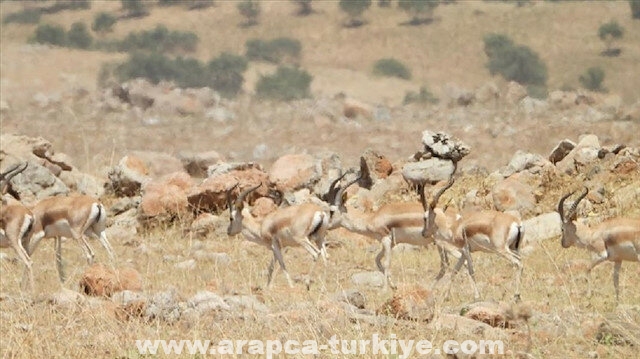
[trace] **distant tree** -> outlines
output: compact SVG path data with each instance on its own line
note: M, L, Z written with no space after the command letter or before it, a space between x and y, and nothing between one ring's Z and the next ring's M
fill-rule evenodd
M66 45L66 34L64 29L62 26L58 25L43 24L38 26L32 41L44 44L49 44L57 46L62 46Z
M624 32L624 28L619 25L615 19L605 24L601 25L598 31L598 35L601 40L605 42L607 48L601 55L608 56L618 56L622 50L613 47L614 41L623 37Z
M640 0L629 0L629 4L631 9L633 19L640 19Z
M261 98L285 101L310 97L310 87L313 77L306 71L294 67L279 66L274 74L261 76L256 85L256 95Z
M126 13L126 17L142 17L148 15L147 8L142 0L121 0L122 8Z
M299 6L298 11L295 13L299 16L307 16L313 13L312 2L312 0L291 0L294 2Z
M252 26L258 24L258 18L261 12L261 8L259 2L255 0L243 0L237 4L237 8L241 15L242 15L247 19L243 26Z
M414 25L418 25L426 23L431 22L433 18L433 12L435 8L439 5L439 0L398 0L398 7L408 13L411 18L409 24Z
M605 73L603 69L599 67L591 67L586 70L586 72L578 78L582 86L587 89L592 91L605 92L606 89L602 87L602 83L605 77Z
M93 42L93 39L87 28L85 24L81 22L74 22L67 34L67 45L71 47L82 49L86 49L90 48Z
M401 62L395 59L391 58L384 58L376 61L373 68L373 73L376 75L390 77L395 77L403 79L411 79L411 73L410 69Z
M213 6L214 2L213 0L187 0L187 6L189 10L203 9L206 8Z
M528 47L514 44L512 40L505 35L501 34L489 34L484 37L484 50L489 59L487 66L492 75L499 74L508 81L515 81L524 85L528 85L529 89L539 94L546 93L543 89L546 85L547 75L547 70L546 66L535 52Z
M113 27L117 21L114 16L106 12L101 12L96 14L92 25L92 30L97 33L104 34L113 30Z
M364 24L364 20L362 18L362 13L370 7L372 2L371 0L340 0L339 5L341 9L349 15L349 19L346 24L347 27L356 27L360 26Z
M224 96L227 97L234 97L241 91L244 80L243 74L246 70L248 65L247 61L244 57L227 53L222 53L220 56L210 61L208 65L208 68L211 73L213 88Z
M378 7L384 8L388 8L391 7L391 0L378 0L377 5L378 3Z

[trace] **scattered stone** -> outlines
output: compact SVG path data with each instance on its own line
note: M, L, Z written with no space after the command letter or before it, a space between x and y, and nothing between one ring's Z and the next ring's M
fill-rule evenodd
M364 272L354 273L351 277L351 281L356 285L375 287L383 287L385 282L384 274L380 272L376 271L372 271L368 272Z

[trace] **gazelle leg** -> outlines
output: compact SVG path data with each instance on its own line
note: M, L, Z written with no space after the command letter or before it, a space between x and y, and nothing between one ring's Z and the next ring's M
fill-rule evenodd
M467 246L462 250L462 255L466 258L466 262L469 279L471 283L472 288L474 292L474 300L476 300L480 299L480 294L475 280L472 257L471 258L469 247ZM460 262L456 265L457 267L460 263Z
M279 241L277 239L273 239L272 242L272 248L274 255L275 260L277 260L285 275L290 288L293 288L293 283L287 270L282 256L280 245ZM268 286L272 285L271 284L271 278L269 278Z
M100 233L99 240L107 252L111 262L115 264L115 255L113 250L109 242L105 232L104 231Z
M592 294L591 277L591 272L595 267L604 262L607 260L607 256L600 256L591 263L589 267L586 271L585 273L587 278L587 298L591 298Z
M29 283L28 284L30 288L32 294L35 293L34 281L33 274L32 265L33 263L29 256L27 252L24 248L21 243L11 240L10 242L12 246L18 255L18 256L25 266L25 271L21 285L22 289L26 289L27 283L24 281L28 278Z
M392 281L390 273L391 255L392 248L393 248L392 238L390 235L384 237L381 242L382 242L382 250L376 258L376 263L379 269L383 272L385 279L385 287L389 286L389 287L394 290L398 288ZM382 254L384 259L382 263L380 261L381 257L380 254Z
M59 276L59 279L61 283L65 283L66 277L64 271L64 266L62 260L62 248L61 241L62 243L61 237L55 237L54 245L55 247L55 251L56 265Z
M613 277L613 281L615 290L616 298L616 303L619 303L619 274L622 263L621 261L616 261L614 265Z

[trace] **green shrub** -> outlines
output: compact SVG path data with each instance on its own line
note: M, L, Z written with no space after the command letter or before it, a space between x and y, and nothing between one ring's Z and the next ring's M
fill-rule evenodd
M92 29L94 32L103 34L104 33L111 32L117 20L114 16L108 13L104 12L99 12L101 13L96 14L92 25Z
M270 41L266 41L258 39L253 39L249 40L245 43L246 51L246 57L251 60L265 61L277 64L285 62L290 62L297 63L299 59L302 47L302 46L299 40L284 37L280 37Z
M280 66L273 75L262 75L256 85L256 95L261 98L285 101L310 97L310 85L313 78L308 72L293 67Z
M439 102L439 99L430 92L426 86L421 86L418 92L412 91L406 92L403 102L405 105L410 103L431 104L435 104Z
M601 25L598 31L598 35L601 40L605 42L606 46L606 50L601 55L608 56L618 56L620 53L620 49L613 47L615 40L622 38L624 34L624 28L618 24L616 20L613 20L605 24Z
M154 30L148 31L132 32L123 40L118 45L118 51L147 51L164 53L167 52L194 52L197 46L198 38L196 34L191 32L169 31L164 25L158 25Z
M188 0L186 2L187 4L187 8L190 10L200 9L207 8L213 6L214 2L213 0Z
M634 19L640 19L640 0L628 0L631 10L633 20Z
M179 5L184 1L182 0L158 0L158 5L163 6L170 6Z
M142 17L148 15L149 13L143 1L141 0L121 0L122 9L126 12L126 17L134 18L138 17Z
M41 11L38 9L24 9L18 12L7 14L3 19L3 23L7 24L11 23L28 24L36 24L40 21L41 15Z
M414 25L418 25L432 21L433 17L433 12L435 8L439 5L439 1L429 0L398 0L398 7L408 13L411 18L408 24Z
M246 22L242 24L245 26L252 26L258 24L258 18L261 12L260 2L253 0L243 0L237 4L237 8L240 14L246 18Z
M489 58L487 66L492 75L499 74L508 81L515 81L521 84L530 85L545 86L547 78L547 70L546 66L540 59L536 53L526 46L516 45L507 36L500 34L491 34L484 37L484 50Z
M606 90L602 86L605 77L605 73L603 69L599 67L591 67L586 70L584 74L579 77L579 80L582 86L587 89L593 91L603 92Z
M395 59L391 58L384 58L386 59L381 59L375 62L373 69L373 74L377 75L389 77L395 77L403 79L411 79L411 73L409 69L403 64L399 61Z
M66 35L65 31L63 27L59 25L43 24L44 25L39 25L36 29L34 37L31 39L35 42L44 44L48 44L58 46L66 46Z
M364 11L368 9L371 5L372 1L370 0L340 0L339 5L341 10L345 12L349 15L349 19L345 25L348 27L357 27L363 25L364 21L361 17Z
M312 0L291 0L294 2L298 5L298 11L295 13L299 16L305 16L309 15L313 13L312 2Z
M130 55L129 59L125 62L117 66L115 70L115 74L120 81L124 81L140 77L147 79L153 83L158 83L163 80L172 80L177 77L173 61L169 58L161 54L155 53L149 53L137 52Z
M69 47L83 49L87 49L91 47L93 39L87 28L86 24L79 22L77 22L72 24L71 28L67 34L67 44Z
M40 10L44 12L50 14L55 13L66 10L78 10L78 9L82 10L91 8L91 0L57 0L54 4L48 7L42 9Z
M210 73L212 87L222 95L226 97L234 97L241 91L244 80L243 74L246 70L248 66L247 60L243 57L226 53L222 53L220 56L210 61L208 65L208 69Z
M548 90L546 86L544 85L539 85L531 84L526 87L527 91L527 95L530 97L538 99L546 99L548 96Z

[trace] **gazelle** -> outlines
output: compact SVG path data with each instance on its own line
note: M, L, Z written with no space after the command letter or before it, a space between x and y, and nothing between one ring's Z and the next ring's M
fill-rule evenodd
M61 237L72 238L81 245L86 257L88 264L92 264L95 256L94 251L86 240L85 235L97 237L100 242L107 252L112 263L115 262L115 256L105 233L106 223L106 211L103 205L93 197L86 195L73 195L69 196L58 196L46 198L40 201L31 209L36 220L27 251L31 255L43 238L55 238L56 263L60 281L64 283L65 279L61 250Z
M588 297L591 293L590 273L593 268L606 261L614 262L613 280L617 302L619 298L619 272L623 261L640 262L640 219L622 218L612 218L591 227L577 221L577 207L580 202L588 193L586 186L583 191L565 214L564 209L564 201L575 192L571 192L561 197L557 209L562 221L562 234L561 243L563 248L568 248L574 245L580 248L585 248L596 254L595 258L587 269L588 289Z
M421 185L420 187L421 203L399 202L385 204L372 213L367 213L354 210L347 211L343 203L343 195L346 189L360 179L362 170L356 178L337 190L335 190L335 183L331 185L330 194L332 221L332 228L340 226L352 232L360 234L379 241L382 247L375 259L377 268L385 277L385 287L397 288L391 279L390 270L392 248L399 243L403 243L420 246L427 246L435 242L431 235L423 236L423 231L425 216L424 207L426 207L426 199ZM440 197L444 192L454 184L453 173L447 184L435 194L431 204L434 208ZM440 269L437 279L441 278L446 268L444 250L438 245L441 262Z
M250 210L245 206L244 201L249 193L257 189L259 185L242 192L235 201L231 201L231 193L235 186L227 192L227 199L230 212L230 222L227 233L231 236L242 232L248 240L272 249L273 257L268 268L268 277L267 286L271 287L276 260L284 272L289 286L293 288L293 283L284 263L282 252L282 247L301 246L313 257L314 263L309 273L313 272L317 259L321 255L326 265L326 251L324 242L329 223L329 215L319 205L308 203L281 208L269 214L263 219L259 221L251 215ZM307 281L307 289L311 283ZM314 239L315 245L309 239Z
M25 266L25 273L28 279L30 288L32 293L34 292L34 282L32 266L32 261L26 249L34 222L34 217L30 210L18 201L5 199L4 195L6 194L11 178L24 171L27 167L29 163L24 163L24 167L19 164L13 166L8 170L0 174L0 195L2 195L2 205L0 209L0 248L6 248L10 247L15 250L18 256ZM25 282L23 276L23 290Z

